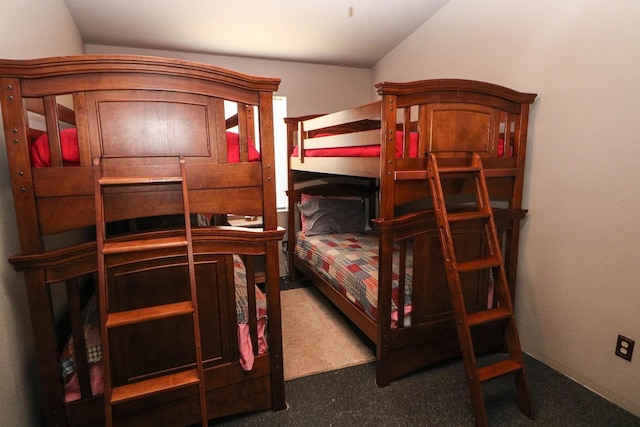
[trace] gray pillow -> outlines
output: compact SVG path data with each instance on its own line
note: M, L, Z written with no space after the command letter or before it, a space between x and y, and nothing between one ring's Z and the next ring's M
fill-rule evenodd
M308 235L355 232L365 232L364 202L360 199L328 198L315 198L303 202L298 205L301 214L305 216L306 222L306 227L305 234Z

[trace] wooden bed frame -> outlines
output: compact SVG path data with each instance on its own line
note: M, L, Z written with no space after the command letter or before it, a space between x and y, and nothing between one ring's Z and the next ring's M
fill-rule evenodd
M94 286L97 263L92 159L100 157L136 156L154 165L185 156L191 212L217 215L234 214L262 216L263 229L246 229L224 226L208 226L194 229L193 234L204 358L207 409L210 419L255 410L285 410L281 331L278 246L284 232L276 224L272 96L279 86L280 79L255 77L198 63L145 56L86 55L28 60L0 60L1 104L21 251L9 260L17 270L25 273L45 413L48 425L102 425L104 417L103 396L91 394L81 312ZM255 364L249 372L240 368L232 258L236 253L246 260L249 301L254 285L256 257L263 263L267 303L269 351L259 354L254 344ZM137 339L136 331L123 332L110 347L122 355L110 363L119 383L150 374L150 370L193 363L188 354L194 350L188 322L173 321L154 331L165 340L152 354L140 354L130 343ZM171 275L152 273L158 265L173 264L177 270L186 269L186 257L168 249L154 258L132 256L123 263L112 304L127 306L136 302L162 303L187 289L162 287ZM198 390L194 387L150 397L118 408L117 425L184 425L199 422ZM155 215L178 215L182 210L179 188L164 186L140 190L109 219L115 230L133 232L130 219L148 216L153 205ZM60 353L70 333L73 338L82 398L66 404L60 369ZM67 125L75 126L78 136L79 166L65 166L60 130ZM35 136L44 132L48 135L51 167L32 168L31 144ZM237 125L240 161L230 162L227 157L226 131ZM250 141L259 141L260 161L247 161ZM253 343L257 335L255 317L249 321ZM171 228L144 232L171 235L176 232ZM237 107L236 115L225 114L228 104ZM42 124L40 131L33 131L36 121ZM185 350L176 356L175 348Z
M386 386L393 380L430 364L460 355L434 216L429 208L430 197L426 180L426 152L438 154L440 164L453 164L465 162L469 152L478 152L482 157L497 225L501 236L506 270L513 298L515 288L520 224L526 213L522 206L522 201L529 108L536 96L487 83L465 80L440 79L401 83L380 83L375 86L381 98L378 102L329 114L287 119L289 154L289 181L288 260L292 277L300 270L376 345L377 385ZM348 300L306 262L295 254L296 234L300 214L297 208L302 194L329 196L351 194L370 199L372 191L377 193L369 204L373 227L379 232L378 316L375 322ZM408 242L414 246L414 259L411 325L391 328L391 265L394 249ZM487 305L488 289L491 284L489 274L475 274L463 279L468 311L477 311ZM453 228L457 248L464 248L458 259L480 259L483 250L480 227ZM313 157L311 149L363 146L380 146L380 155L376 157L338 157L330 153L322 157ZM502 331L494 326L477 330L478 351L493 352L502 349ZM459 198L462 204L474 188L463 184L445 187L445 194ZM411 143L417 151L417 157L409 157ZM398 157L394 153L397 147L402 154ZM411 134L418 137L412 142Z

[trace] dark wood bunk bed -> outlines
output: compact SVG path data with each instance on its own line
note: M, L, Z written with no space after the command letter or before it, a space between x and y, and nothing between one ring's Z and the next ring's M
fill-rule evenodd
M105 416L99 336L91 332L96 329L95 296L97 261L93 158L111 159L117 167L132 159L154 168L183 158L188 179L189 209L201 226L192 229L207 413L210 419L248 411L285 409L281 334L278 244L285 232L276 225L272 98L280 79L256 77L198 63L154 57L110 55L85 55L27 60L0 60L1 103L21 253L10 258L11 264L25 275L45 417L48 425L103 425ZM179 317L119 329L112 334L110 363L113 383L121 385L194 364L193 324ZM181 301L189 292L189 283L175 279L188 269L185 251L168 248L142 256L130 254L116 261L109 275L111 309L122 310ZM131 190L114 190L109 196L120 205L107 219L110 236L174 236L181 229L174 219L182 210L180 186L160 185ZM113 411L116 425L185 425L201 421L197 385L121 404ZM263 229L251 229L211 225L228 213L263 217ZM256 285L256 264L264 264L264 293Z
M288 264L293 279L300 271L376 345L377 385L386 386L393 380L433 363L459 356L460 352L442 255L425 174L428 152L435 153L441 164L463 164L471 151L481 155L502 246L504 262L512 297L515 291L520 225L526 213L522 201L529 108L536 96L488 83L454 79L438 79L403 83L380 83L375 86L381 98L378 102L334 113L286 119L288 131L289 177ZM493 279L488 270L462 276L467 311L474 312L491 306ZM468 225L452 227L459 259L479 259L486 250L482 237L482 226ZM503 335L500 325L478 327L474 336L478 352L495 352L503 349ZM464 183L445 186L445 193L463 206L475 189ZM348 217L362 214L362 205L367 206L373 231L360 234L363 228ZM301 223L315 219L313 237ZM367 203L349 201L345 196L357 196Z

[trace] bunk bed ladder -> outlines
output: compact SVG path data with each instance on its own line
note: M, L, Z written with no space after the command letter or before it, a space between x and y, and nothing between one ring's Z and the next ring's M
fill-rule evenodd
M114 406L156 394L191 386L198 386L199 394L199 407L202 426L207 426L207 412L196 285L192 234L184 157L179 157L180 175L174 176L104 176L100 157L94 160L94 183L96 214L96 226L100 317L103 359L103 372L105 411L105 425L109 427L114 425ZM112 351L109 344L109 331L115 328L179 316L191 316L196 359L195 368L180 368L171 373L118 386L112 385L112 374L110 364L110 355ZM190 299L186 301L116 312L111 312L109 308L108 271L109 266L105 258L111 255L144 251L151 251L166 248L184 248L187 257L190 292ZM139 187L147 185L164 185L166 184L179 184L181 188L185 226L184 235L176 237L152 238L140 240L107 239L106 230L104 192L106 187Z
M502 257L498 234L494 219L481 159L477 153L471 153L469 162L462 166L438 166L434 153L428 153L427 177L434 208L459 340L476 426L487 426L487 419L481 383L509 374L514 374L518 405L521 412L530 418L534 418L533 406L514 316L514 312ZM504 339L509 358L482 367L478 366L472 338L472 327L497 322L503 322ZM494 306L482 311L468 313L465 305L460 277L460 273L476 271L489 269L494 279ZM481 222L483 226L487 257L483 259L461 261L457 262L451 230L452 222ZM477 210L448 212L441 179L474 179Z

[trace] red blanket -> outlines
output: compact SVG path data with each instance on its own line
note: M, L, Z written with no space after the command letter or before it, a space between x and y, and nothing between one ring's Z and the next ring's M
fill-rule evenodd
M380 145L364 145L366 146L348 147L341 147L318 149L306 149L304 155L308 157L380 157ZM412 132L410 136L409 158L418 158L418 133ZM509 147L507 152L505 152L504 138L500 138L498 142L497 157L513 157L513 148ZM396 158L402 157L403 147L403 132L397 130L396 137L395 154ZM293 149L292 157L298 156L298 145ZM329 136L324 134L319 136Z
M76 128L71 128L60 131L60 136L62 156L64 166L80 166L77 133ZM33 167L51 167L48 137L46 133L37 138L32 145L31 150ZM227 161L230 163L236 163L240 161L239 134L227 131ZM260 154L255 148L251 138L248 142L248 146L249 162L260 161Z
M320 149L306 149L303 155L310 157L380 157L380 144L376 145L369 145L353 147L340 147ZM410 135L410 144L408 157L413 158L418 157L418 134L413 131ZM403 132L397 131L396 135L395 154L396 157L402 157L403 147ZM292 156L298 156L298 145L294 149ZM320 136L329 136L327 135L317 135Z

